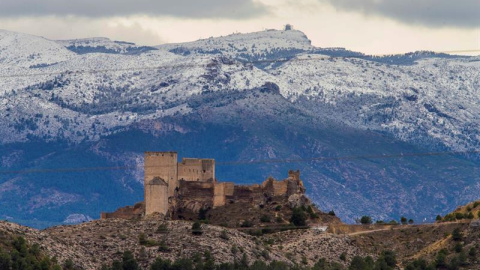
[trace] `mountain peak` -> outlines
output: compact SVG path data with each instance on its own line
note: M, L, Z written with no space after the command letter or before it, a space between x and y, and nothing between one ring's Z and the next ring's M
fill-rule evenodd
M229 56L254 55L259 55L276 51L308 51L314 48L308 38L303 32L296 30L279 30L269 29L267 30L249 33L234 33L226 36L212 37L191 42L166 44L156 47L161 50L166 50L186 55L191 53L204 54L221 54Z

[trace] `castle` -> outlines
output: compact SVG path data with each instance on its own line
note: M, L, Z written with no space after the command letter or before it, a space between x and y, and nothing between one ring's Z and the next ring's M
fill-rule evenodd
M145 152L144 157L144 202L135 205L122 208L113 213L102 213L101 218L130 218L136 216L150 215L156 213L160 214L166 217L172 217L179 209L197 212L201 209L211 209L224 206L228 203L244 203L261 205L268 200L279 196L288 199L292 194L305 194L305 189L301 180L299 171L289 171L287 180L278 181L270 177L261 184L247 185L236 185L232 182L218 182L215 176L215 159L184 158L178 163L178 152Z

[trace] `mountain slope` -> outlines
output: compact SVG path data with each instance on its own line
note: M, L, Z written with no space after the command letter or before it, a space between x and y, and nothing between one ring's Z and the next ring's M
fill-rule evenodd
M296 31L266 31L203 40L184 44L172 44L128 54L128 48L143 48L133 44L119 44L103 38L57 42L12 32L2 32L0 65L8 68L0 70L0 151L2 170L0 177L0 207L5 218L41 227L83 217L87 220L98 217L100 211L109 211L142 199L142 151L177 150L181 156L217 158L219 180L245 183L260 182L270 175L282 179L288 169L301 169L308 193L323 211L336 210L345 221L352 221L360 215L367 214L377 219L392 219L404 215L418 220L430 220L455 206L475 199L480 189L479 175L480 165L476 154L462 154L392 158L368 158L374 156L446 151L471 151L477 149L479 142L480 62L478 57L459 57L430 54L411 54L374 60L359 53L351 57L332 57L325 54L347 50L314 48L303 33ZM14 173L29 169L83 168L87 167L128 167L120 170L94 170L78 169L60 172ZM225 161L254 161L272 159L306 159L300 162L261 163L240 163L233 166L221 165ZM38 47L39 59L28 59L32 51L28 43ZM330 157L364 156L360 158L316 160L311 158ZM70 48L74 44L88 48L88 53ZM414 64L405 64L405 58L414 59Z

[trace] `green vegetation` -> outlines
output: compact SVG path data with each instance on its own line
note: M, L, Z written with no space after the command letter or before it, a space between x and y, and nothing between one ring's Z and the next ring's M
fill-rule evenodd
M325 258L321 258L315 263L313 267L308 267L308 261L306 257L302 257L299 265L290 265L284 262L273 261L269 263L265 262L271 257L266 249L261 252L262 258L255 261L250 262L248 257L245 253L232 263L226 263L216 264L214 258L210 252L206 251L202 254L198 253L194 254L188 258L181 258L174 261L158 258L149 266L148 270L393 270L397 265L395 254L391 251L385 251L380 254L379 258L375 261L369 256L365 257L355 256L350 263L347 268L338 263L332 262L328 262ZM101 270L136 270L140 269L139 265L132 252L128 251L123 253L121 261L116 260L109 266L103 265ZM239 252L236 248L233 254ZM417 268L411 268L411 270L417 270Z
M262 215L260 218L260 220L262 223L266 223L271 222L271 219L269 215Z
M294 208L292 212L292 215L290 221L293 225L298 226L306 226L306 222L307 218L305 211L301 208Z
M364 225L372 224L372 220L370 216L362 216L360 220L360 223Z
M153 240L149 239L147 239L146 235L144 233L140 233L139 238L139 244L145 246L150 247L154 246L158 246L159 244L159 243Z
M461 241L463 237L463 236L459 228L455 228L452 233L452 239L455 241Z
M203 234L203 231L200 223L198 222L194 222L196 223L193 223L191 230L192 230L192 234L195 235L199 235Z
M42 254L38 244L34 244L30 247L24 238L19 236L12 239L7 239L0 249L0 269L23 270L61 270L61 268L56 260ZM73 261L69 260L64 264L63 270L73 269Z

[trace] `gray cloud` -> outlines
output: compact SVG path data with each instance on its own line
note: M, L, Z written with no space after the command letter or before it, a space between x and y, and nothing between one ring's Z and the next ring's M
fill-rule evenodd
M230 18L239 19L253 17L266 13L266 7L251 0L142 0L54 0L2 0L0 3L0 17L7 17L30 16L66 16L71 15L85 17L103 17L137 15L170 16L198 18Z
M362 12L367 15L379 15L397 20L405 23L429 26L432 27L451 27L474 28L480 27L480 0L319 0L324 2L328 2L332 5L342 10Z

